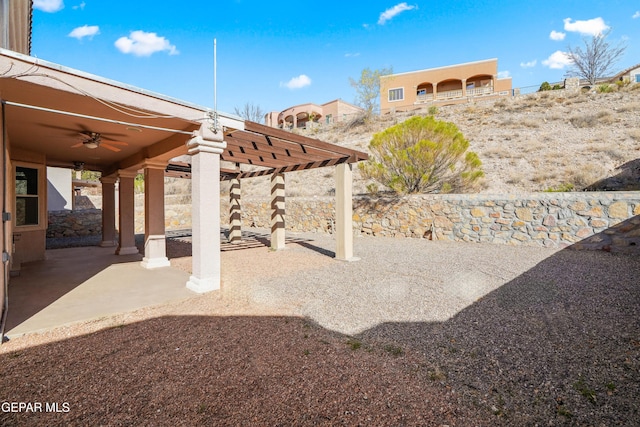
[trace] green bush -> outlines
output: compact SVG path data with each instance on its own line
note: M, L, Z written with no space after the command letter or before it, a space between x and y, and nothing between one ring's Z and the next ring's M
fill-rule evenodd
M431 116L416 116L374 135L369 147L372 155L369 161L358 164L364 177L374 180L399 193L420 193L457 191L471 188L484 174L481 168L481 162L476 153L468 151L469 143L456 126L452 123L437 120Z
M602 84L597 87L597 92L600 93L609 93L613 92L613 88L611 85L607 84Z
M575 188L573 184L569 183L563 183L565 184L561 184L554 187L550 187L544 190L544 192L568 192L575 191Z
M538 91L541 92L541 91L545 91L552 90L552 89L551 85L547 82L546 81L542 83Z
M434 116L438 113L438 109L437 106L430 106L428 110L429 115Z

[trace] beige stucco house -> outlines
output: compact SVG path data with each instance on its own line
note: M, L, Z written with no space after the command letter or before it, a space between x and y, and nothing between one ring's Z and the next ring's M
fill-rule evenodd
M192 272L186 287L198 293L220 289L220 180L232 180L229 240L240 240L240 184L242 180L261 175L271 175L271 247L282 250L285 243L285 173L317 167L334 166L336 173L336 259L352 259L351 182L352 163L365 159L367 154L244 120L237 117L29 56L31 31L31 1L0 0L0 156L2 200L1 254L3 259L0 292L3 319L7 312L7 288L11 272L19 272L22 264L46 258L47 200L47 167L100 171L102 190L102 246L113 246L116 255L137 254L134 227L134 178L140 173L144 173L144 195L145 227L142 266L146 269L170 268L165 249L164 176L174 174L191 177L192 183Z
M624 70L619 73L611 79L612 82L621 81L627 81L631 83L640 83L640 64L637 64Z
M409 72L388 75L380 77L380 109L382 114L394 111L407 111L420 108L429 105L441 105L461 103L482 99L512 95L512 78L498 78L498 59L486 60Z
M270 112L265 115L265 125L283 129L302 128L306 127L309 122L330 124L345 121L363 112L362 108L339 99L337 99L320 105L312 103L302 104L290 107L280 112Z

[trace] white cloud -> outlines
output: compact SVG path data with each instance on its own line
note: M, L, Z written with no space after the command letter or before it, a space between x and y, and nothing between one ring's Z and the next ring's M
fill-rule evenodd
M497 77L500 79L508 78L512 76L511 75L509 71L500 71L502 72L498 72Z
M79 10L77 9L84 10L86 4L83 0L80 4L72 7L75 10Z
M636 11L633 15L632 17L633 19L637 19L640 18L640 11Z
M115 43L117 49L126 54L132 54L136 56L149 56L157 52L166 51L171 55L175 55L179 53L175 46L170 44L169 40L154 33L139 30L131 32L129 37L120 37Z
M552 40L557 41L561 41L565 39L566 34L562 32L558 32L554 30L550 32L549 38Z
M563 20L564 24L564 30L571 32L578 32L583 35L597 36L608 30L610 27L606 25L601 17L588 20L571 22L572 20L571 18L567 18Z
M416 6L409 6L406 2L402 2L388 9L381 13L378 22L379 25L384 25L385 23L404 11L411 10L416 8Z
M92 38L99 33L99 26L93 26L83 25L85 26L78 27L71 31L68 35L70 37L76 38L80 40L86 37Z
M358 52L354 53L346 53L344 56L347 58L355 57L359 57L360 55L360 53Z
M545 60L541 63L551 69L562 69L572 64L572 60L569 57L567 53L560 51L556 51Z
M531 60L533 61L525 62L521 62L520 65L523 68L532 68L536 66L537 64L537 60Z
M51 13L56 12L64 8L63 0L34 0L33 5L34 9L37 9L42 11Z
M283 82L280 83L280 87L286 87L291 90L298 89L311 85L311 80L306 74L301 74L300 76L292 78L292 79L285 83Z

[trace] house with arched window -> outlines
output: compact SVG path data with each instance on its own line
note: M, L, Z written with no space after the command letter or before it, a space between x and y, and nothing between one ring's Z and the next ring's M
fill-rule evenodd
M512 82L510 77L499 79L497 59L491 59L480 61L389 75L380 77L380 103L381 113L392 111L406 111L429 105L443 105L461 103L482 99L512 95Z

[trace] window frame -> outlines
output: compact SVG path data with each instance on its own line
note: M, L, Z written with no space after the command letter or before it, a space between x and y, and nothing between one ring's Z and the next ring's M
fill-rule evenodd
M42 230L46 230L47 226L46 195L47 184L46 177L46 168L44 164L37 164L17 161L13 161L12 169L13 175L13 208L14 210L12 215L14 224L15 231L18 232ZM35 169L37 173L37 194L33 195L27 194L17 194L16 184L17 184L17 168ZM31 224L17 225L17 204L19 198L37 199L37 224Z
M395 87L397 88L392 88L388 89L388 102L397 102L404 101L405 97L404 96L404 87ZM400 91L401 97L395 99L391 99L391 93L396 91Z

